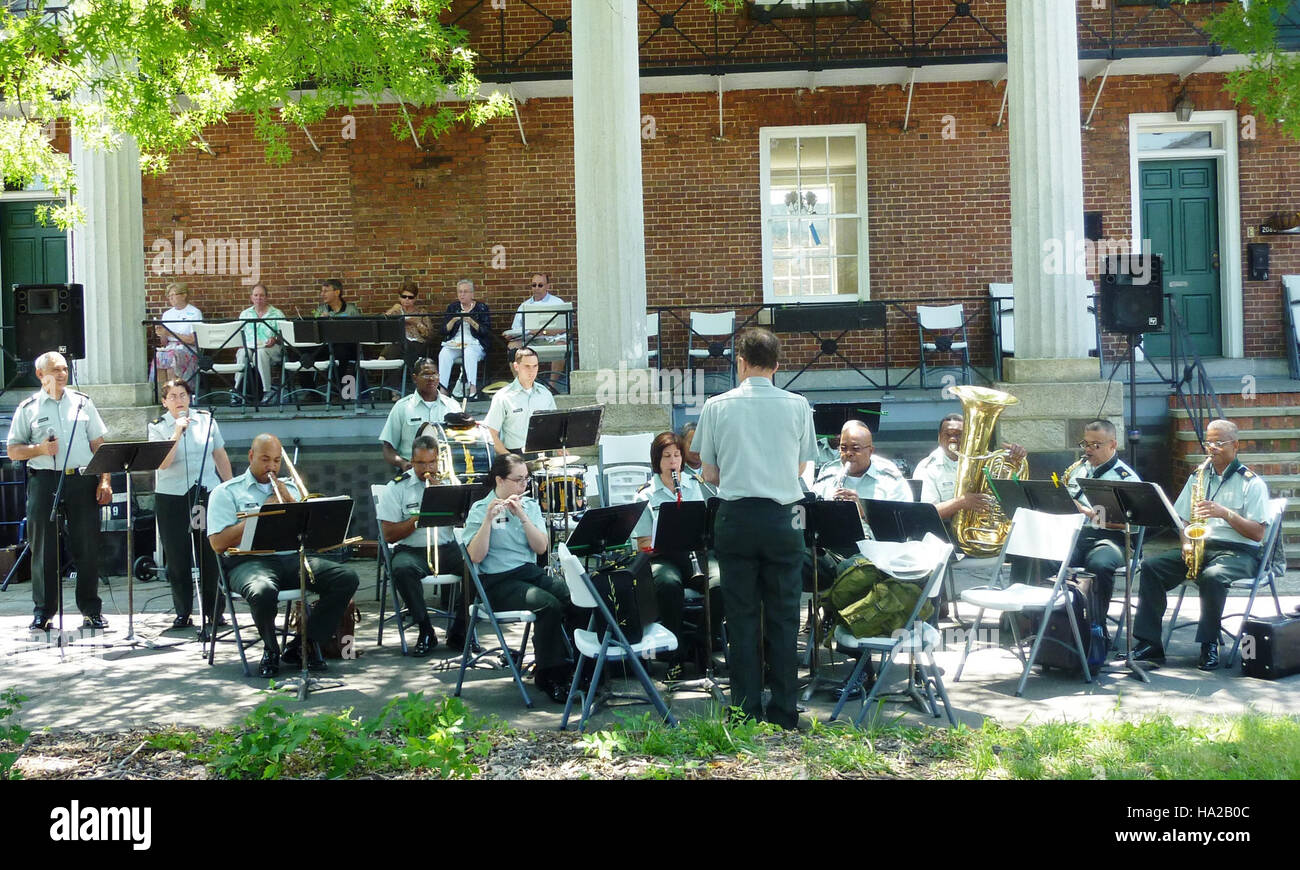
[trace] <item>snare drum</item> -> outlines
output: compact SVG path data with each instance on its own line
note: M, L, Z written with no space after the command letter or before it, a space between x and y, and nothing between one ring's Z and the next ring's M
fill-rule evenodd
M495 454L491 433L486 427L480 425L471 428L455 429L439 424L429 424L441 446L440 454L444 456L449 452L453 469L462 484L485 482ZM444 474L447 469L439 468Z
M584 478L585 466L571 465L566 468L548 469L537 472L534 477L538 490L538 501L543 512L555 514L570 513L586 510L586 502Z

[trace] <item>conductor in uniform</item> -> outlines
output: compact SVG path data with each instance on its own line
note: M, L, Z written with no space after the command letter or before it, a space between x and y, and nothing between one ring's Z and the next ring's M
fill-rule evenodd
M776 388L772 381L779 362L780 342L768 329L747 329L736 338L735 351L739 387L705 401L693 445L700 452L704 480L719 486L720 503L715 523L715 554L719 564L724 605L727 612L732 701L749 718L768 721L787 729L797 728L797 641L804 543L799 504L803 494L799 476L802 465L815 459L816 449L811 406L801 396ZM762 705L763 673L760 657L760 622L769 656L771 700L765 712Z
M75 598L85 628L107 629L98 592L98 556L100 549L100 518L97 506L111 503L112 493L109 474L101 475L98 482L75 471L87 465L103 441L107 430L90 396L67 387L69 371L67 360L58 352L48 352L35 359L35 371L42 388L19 404L15 411L8 434L7 455L11 460L28 462L27 504L28 534L31 547L33 615L30 631L48 631L59 606L58 538L49 519L62 468L67 468L63 497L68 542L77 570Z
M1229 584L1256 574L1261 558L1260 545L1266 530L1268 487L1264 480L1240 462L1237 456L1238 426L1229 420L1215 420L1206 427L1205 442L1209 457L1204 465L1190 476L1173 507L1180 518L1200 520L1208 526L1199 574L1195 577L1200 597L1200 616L1196 638L1201 645L1198 669L1211 672L1219 667L1219 642L1222 616ZM1140 571L1139 600L1134 623L1134 660L1163 662L1164 652L1161 642L1161 621L1167 605L1167 591L1182 583L1188 569L1179 548L1142 559ZM1201 501L1192 503L1192 493L1201 472Z

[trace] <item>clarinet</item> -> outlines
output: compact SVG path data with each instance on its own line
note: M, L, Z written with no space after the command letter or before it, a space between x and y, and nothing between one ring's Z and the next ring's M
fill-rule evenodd
M707 577L701 569L695 550L688 550L689 557L692 571L692 576L689 581L691 586L695 586L701 583L707 583ZM682 494L680 484L680 477L678 471L674 470L670 472L673 481L676 498L676 502L679 506L682 502Z

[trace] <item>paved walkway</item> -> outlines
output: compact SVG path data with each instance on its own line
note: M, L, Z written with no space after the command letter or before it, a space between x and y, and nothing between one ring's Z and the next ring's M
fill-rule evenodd
M165 632L171 620L169 590L159 582L136 585L136 635L156 641L158 648L119 646L126 633L125 586L116 581L103 595L111 628L105 639L116 647L75 646L62 654L25 630L30 618L30 586L18 583L0 596L0 688L16 687L31 698L22 709L22 721L29 726L99 731L157 724L220 726L236 723L265 697L265 680L243 678L232 646L219 647L216 666L208 667L191 632ZM1168 664L1152 673L1150 686L1124 676L1104 675L1089 684L1056 671L1030 677L1025 698L1013 695L1020 672L1018 659L1003 649L974 654L960 683L952 682L961 650L937 653L958 720L977 727L987 716L1004 723L1166 714L1181 718L1238 712L1250 708L1269 713L1300 714L1300 675L1274 682L1241 677L1239 669L1208 674L1194 669L1197 648L1190 628L1175 635ZM439 696L455 690L455 653L440 645L430 659L402 658L389 624L383 648L375 646L377 603L374 598L373 562L355 561L364 585L356 598L364 614L358 633L361 658L351 661L331 661L327 677L341 685L319 691L300 705L303 710L333 711L352 706L358 715L374 713L393 697L414 691ZM499 714L517 728L550 729L558 727L563 708L534 693L534 709L526 711L507 671L483 669L469 674L463 698L477 712ZM710 702L706 695L681 693L669 702L676 713L706 709ZM905 704L889 704L884 715L912 722L936 722ZM809 713L825 721L833 707L828 695L819 693L811 703ZM1300 595L1282 598L1287 612L1300 603ZM1190 595L1183 612L1195 616L1196 599ZM831 673L848 674L842 656ZM614 721L606 711L594 719L597 725ZM67 625L74 630L81 620L70 614ZM1229 613L1243 602L1235 598L1229 600ZM283 695L292 708L299 706L293 695Z

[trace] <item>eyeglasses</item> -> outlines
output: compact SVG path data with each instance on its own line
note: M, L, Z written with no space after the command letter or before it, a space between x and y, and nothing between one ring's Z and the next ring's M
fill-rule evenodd
M545 282L533 282L531 286L535 288L543 288L547 286Z
M437 370L432 372L418 372L415 376L416 378L432 380L438 377Z
M529 482L531 475L527 474L522 477L508 477L504 479L508 481L517 484Z
M841 444L838 448L840 452L853 453L854 454L867 451L874 449L874 445L862 446Z
M1233 440L1212 440L1204 442L1207 448L1216 449L1220 449L1236 442L1234 438Z
M407 294L399 294L401 299L408 300L413 300L417 298L416 296Z
M1088 441L1082 440L1077 443L1078 449L1086 449L1099 450L1104 446L1103 442Z

